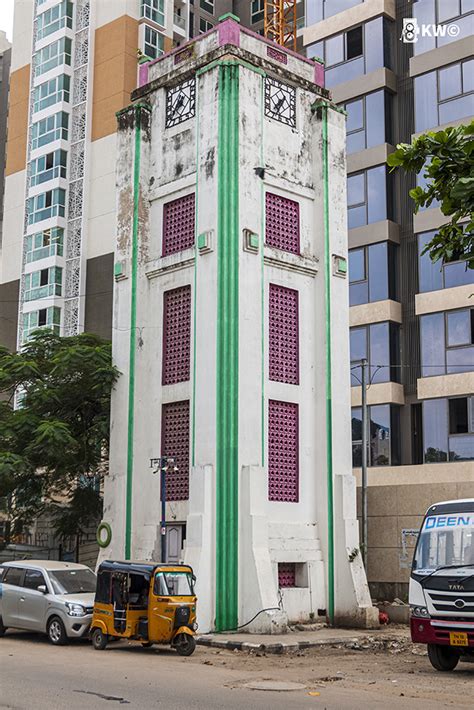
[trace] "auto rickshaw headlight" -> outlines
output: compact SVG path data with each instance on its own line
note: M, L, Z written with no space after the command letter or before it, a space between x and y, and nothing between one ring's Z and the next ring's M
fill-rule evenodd
M85 615L87 613L82 605L69 602L66 602L66 606L68 611L68 615L76 617L80 617Z

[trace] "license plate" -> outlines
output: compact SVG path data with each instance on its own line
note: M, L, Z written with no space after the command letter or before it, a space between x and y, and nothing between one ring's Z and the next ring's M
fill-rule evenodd
M468 637L467 633L461 632L450 632L449 636L450 638L450 646L468 646Z

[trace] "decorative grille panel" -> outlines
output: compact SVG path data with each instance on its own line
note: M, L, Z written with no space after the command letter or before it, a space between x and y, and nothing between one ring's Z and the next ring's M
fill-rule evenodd
M269 405L268 438L268 498L272 501L298 502L299 498L299 438L298 405L293 403L270 400Z
M299 384L299 306L298 302L299 296L298 291L270 283L269 304L269 376L271 380L294 384Z
M278 584L279 588L286 587L296 587L296 568L295 563L278 563Z
M265 115L292 128L296 128L296 88L282 83L270 77L265 77Z
M299 203L290 199L271 193L266 192L266 216L265 239L267 245L286 251L298 254L300 253L300 226Z
M189 380L190 376L191 315L191 286L185 286L164 293L163 316L163 352L162 375L162 384L167 385Z
M174 458L179 471L167 474L166 485L166 500L170 501L179 500L185 500L189 498L189 428L190 424L189 407L189 400L162 404L162 424L161 451L162 455Z
M172 201L164 205L163 222L163 245L162 254L163 256L181 251L194 245L195 219L195 194L193 193Z

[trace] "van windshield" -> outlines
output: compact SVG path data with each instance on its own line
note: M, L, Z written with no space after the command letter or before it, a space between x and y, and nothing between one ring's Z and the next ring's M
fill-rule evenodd
M192 575L190 573L178 572L159 572L155 575L154 592L156 595L169 596L194 596Z
M427 574L442 566L460 566L474 564L474 513L461 513L463 514L433 515L426 518L419 536L414 558L412 571L418 574Z
M86 568L84 569L73 569L49 571L49 575L55 594L64 594L93 593L96 589L96 575L90 570Z

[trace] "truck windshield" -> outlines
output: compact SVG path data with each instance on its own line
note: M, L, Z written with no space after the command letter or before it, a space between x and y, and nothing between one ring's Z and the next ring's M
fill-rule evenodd
M67 594L88 593L95 592L96 588L96 575L90 570L86 568L84 569L73 569L49 571L49 575L55 594Z
M154 592L156 595L171 596L194 596L192 575L190 573L180 572L159 572L155 575Z
M460 514L438 515L428 516L425 520L419 536L414 557L412 571L418 574L427 574L443 566L466 566L474 563L474 513L462 513Z

